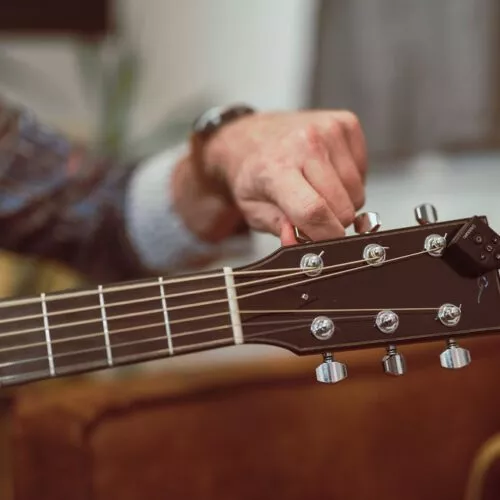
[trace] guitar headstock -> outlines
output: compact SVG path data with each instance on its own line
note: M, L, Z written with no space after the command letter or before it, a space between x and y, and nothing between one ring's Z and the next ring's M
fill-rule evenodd
M300 243L294 246L281 248L263 260L235 271L244 342L269 344L283 347L299 355L322 353L325 361L317 368L317 379L322 382L336 382L347 377L346 366L335 360L332 352L379 346L387 350L381 362L386 373L399 376L405 372L405 362L396 345L443 339L446 346L439 360L444 368L460 368L470 363L470 353L456 344L459 337L495 332L500 329L500 284L497 269L500 265L500 244L498 235L488 227L485 217L438 222L435 209L430 205L421 205L414 211L419 225L395 230L379 231L380 222L376 214L364 214L356 222L357 235L329 241Z

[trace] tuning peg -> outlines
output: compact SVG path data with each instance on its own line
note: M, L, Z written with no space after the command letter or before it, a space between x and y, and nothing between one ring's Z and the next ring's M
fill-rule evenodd
M391 345L387 349L387 354L383 357L382 362L383 368L385 373L389 375L398 376L406 374L406 363L404 357L398 352L396 347Z
M324 362L319 365L316 369L316 377L318 382L325 383L330 383L330 384L339 382L347 378L347 368L345 364L333 360L333 355L330 353L326 353L322 356L324 357Z
M425 225L435 223L438 221L438 217L436 208L432 204L426 203L417 206L414 210L414 214L417 221L420 225Z
M311 239L297 228L298 227L294 226L294 234L297 241L297 242L302 243L306 243L311 241Z
M380 215L376 212L364 212L355 217L354 222L354 229L356 233L360 234L364 234L376 232L380 228L381 224Z
M458 346L454 340L450 339L447 344L447 348L441 353L440 358L440 363L443 368L452 369L457 369L462 368L467 366L471 363L471 359L470 352L466 349Z

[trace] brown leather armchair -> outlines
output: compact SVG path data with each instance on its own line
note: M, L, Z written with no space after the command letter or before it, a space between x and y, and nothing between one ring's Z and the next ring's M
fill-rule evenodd
M216 369L205 368L164 373L111 382L77 382L57 391L41 391L38 386L27 386L17 396L13 420L15 500L64 500L209 499L226 500L267 499L416 500L430 499L451 500L465 499L468 477L476 454L488 438L500 431L500 404L497 397L500 377L500 336L475 338L462 343L470 349L474 361L468 368L450 372L439 367L438 356L443 346L442 342L406 347L408 374L394 379L380 373L380 349L345 353L339 356L348 362L350 377L334 387L316 383L313 371L318 358L282 358L276 363L266 361ZM500 497L500 484L489 481L488 499Z

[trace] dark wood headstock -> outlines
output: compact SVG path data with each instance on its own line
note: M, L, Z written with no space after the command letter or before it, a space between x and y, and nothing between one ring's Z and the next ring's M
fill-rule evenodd
M496 269L488 271L480 276L465 276L456 265L451 265L445 249L441 256L432 256L424 250L425 239L432 235L446 236L446 243L450 242L468 220L457 220L344 238L334 241L309 243L281 249L244 270L300 269L301 260L306 253L322 254L324 268L318 276L310 277L299 270L292 276L258 283L255 276L235 276L245 343L265 343L283 347L299 355L375 346L382 346L462 337L500 330L500 298L499 277ZM335 328L332 336L325 340L318 339L311 333L311 324L317 316L326 316L333 320ZM383 333L376 325L377 314L384 309L396 312L399 318L399 325L393 333ZM377 267L362 261L366 246L374 244L386 247L386 261ZM446 326L438 317L438 311L443 304L452 304L461 308L460 319L456 325ZM268 276L283 276L283 271ZM347 265L329 269L329 265Z

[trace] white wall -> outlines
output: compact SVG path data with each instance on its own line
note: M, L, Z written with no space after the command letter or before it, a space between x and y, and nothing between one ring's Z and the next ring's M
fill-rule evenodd
M177 100L207 93L220 102L245 101L264 109L297 107L304 102L310 60L313 19L316 2L308 0L144 0L125 0L127 30L145 58L143 69L145 79L140 93L136 129L147 128L162 117L162 113L175 105Z
M298 107L304 102L310 61L312 29L317 1L311 0L118 0L118 16L122 22L124 34L141 58L141 82L134 111L133 135L140 135L161 120L180 101L201 95L210 97L219 103L245 101L263 109ZM91 126L94 112L86 99L73 51L74 47L70 41L31 41L5 40L0 43L0 49L14 60L28 65L36 77L17 77L12 70L0 77L0 91L31 106L38 112L58 124L84 131Z

